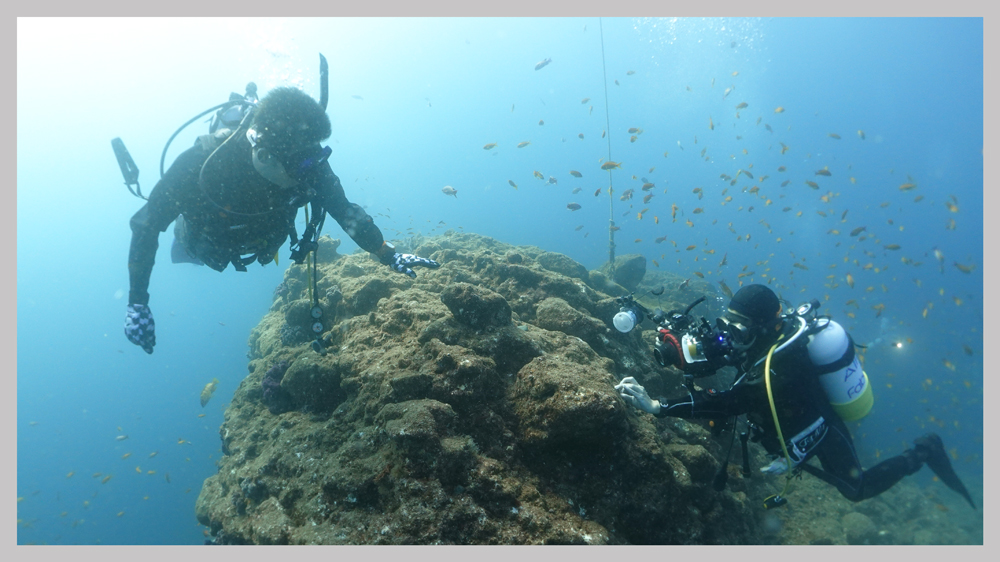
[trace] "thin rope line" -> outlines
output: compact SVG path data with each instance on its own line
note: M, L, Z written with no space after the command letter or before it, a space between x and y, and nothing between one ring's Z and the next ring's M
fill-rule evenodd
M612 170L609 168L609 187L608 191L609 201L609 259L611 278L613 281L615 273L614 213L613 208L613 177ZM608 161L611 161L611 140L608 99L608 95L605 54L603 32L603 18L599 18L599 23L601 40L602 56L602 67L604 83L605 98L606 120L607 139L608 145Z

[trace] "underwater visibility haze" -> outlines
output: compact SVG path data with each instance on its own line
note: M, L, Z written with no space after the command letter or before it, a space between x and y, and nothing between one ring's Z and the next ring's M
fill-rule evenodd
M162 234L149 291L158 331L152 356L128 342L122 331L128 292L129 219L143 204L126 190L109 141L121 136L138 166L143 193L159 180L159 156L168 137L187 120L255 81L262 97L274 87L294 85L319 99L319 53L330 62L331 165L351 201L363 206L390 242L447 249L441 239L465 233L560 254L596 271L614 255L644 255L646 270L703 288L715 313L742 284L766 283L791 307L814 299L860 343L875 396L873 411L848 427L865 468L911 447L914 437L937 431L980 510L974 511L924 469L902 481L963 534L944 534L918 511L907 516L926 528L897 542L982 543L983 493L983 19L977 18L521 18L105 19L19 19L17 41L17 544L201 544L213 533L195 518L195 500L224 457L219 428L254 356L247 339L269 311L290 265L286 245L273 265L251 265L247 273L170 263L171 228ZM166 166L209 128L205 117L178 134L166 156ZM338 253L349 257L358 246L330 219L322 233L341 240ZM381 265L391 283L411 282ZM416 268L417 282L436 274ZM815 500L791 495L799 507Z

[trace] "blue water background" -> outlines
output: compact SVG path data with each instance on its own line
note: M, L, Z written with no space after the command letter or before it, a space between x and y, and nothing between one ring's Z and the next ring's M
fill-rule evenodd
M318 56L322 51L330 62L331 162L351 200L365 206L389 239L459 229L566 254L591 269L608 259L609 176L598 167L609 151L623 166L613 174L617 253L644 253L649 267L738 286L742 266L756 273L743 281L768 282L792 305L814 297L862 343L884 338L866 354L877 403L871 414L852 428L865 467L903 450L913 438L934 429L954 452L956 469L980 500L983 465L983 25L980 19L604 19L606 98L599 19L492 19L18 20L17 59L17 312L17 501L19 544L198 544L204 536L193 515L196 496L221 454L218 430L227 402L246 373L247 336L266 311L289 259L244 273L170 264L171 229L162 235L150 289L159 342L152 357L129 343L121 333L128 290L129 218L143 203L126 192L108 141L120 135L137 161L146 193L155 185L163 142L181 123L255 80L262 94L279 85L296 84L318 98ZM174 140L167 163L208 128L199 121ZM221 381L214 398L202 409L198 393L215 376ZM940 496L950 494L925 470L913 477ZM343 240L342 253L357 248L332 220L324 231ZM741 169L754 174L732 187L719 176ZM657 184L648 205L633 175ZM858 225L868 227L863 243L847 234ZM532 176L535 169L559 182L550 186ZM637 190L631 202L617 199L628 187ZM458 189L457 198L441 193L446 184ZM884 303L883 323L871 306ZM630 126L644 130L630 143ZM968 275L952 264L975 265ZM911 177L917 189L899 191ZM832 177L813 175L827 166ZM757 184L760 197L744 192ZM943 251L943 267L931 252Z

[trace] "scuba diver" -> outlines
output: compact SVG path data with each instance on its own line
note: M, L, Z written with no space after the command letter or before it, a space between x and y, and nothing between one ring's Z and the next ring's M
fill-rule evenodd
M744 475L750 475L746 446L749 433L776 459L760 472L782 474L792 470L788 478L803 470L836 487L843 496L855 502L876 496L927 464L944 484L964 497L975 508L973 500L953 469L940 437L932 432L914 440L915 447L864 470L858 458L845 421L854 421L866 415L874 402L871 387L856 355L852 338L838 323L817 314L818 300L802 305L793 314L782 315L782 305L773 291L762 284L744 286L733 296L725 314L717 320L714 330L703 317L700 324L688 320L687 310L659 323L654 354L660 365L679 367L689 378L708 375L725 366L737 367L738 377L728 390L698 389L688 383L689 394L670 398L653 399L633 377L625 377L615 388L627 404L658 417L701 418L717 419L732 417L735 440L735 417L746 414L748 430L741 435L744 449ZM784 491L764 500L766 509L784 504L787 482ZM728 457L719 472L723 486ZM806 462L815 455L823 469Z
M361 206L349 202L339 179L333 172L327 159L332 150L319 144L331 135L331 124L326 112L326 60L321 56L321 69L324 79L321 103L295 87L277 87L258 102L254 83L249 84L246 95L232 94L229 103L221 104L207 135L200 136L193 146L179 156L164 174L161 158L161 178L148 197L147 203L130 219L132 236L128 262L130 289L125 328L127 339L151 355L157 338L147 290L158 244L158 235L175 221L172 262L204 265L221 272L231 263L239 272L255 260L264 266L277 258L277 251L289 237L293 261L300 264L313 252L313 285L315 289L315 248L327 212L357 244L394 270L415 278L414 267L438 268L437 261L396 252ZM138 187L138 171L119 138L111 141L131 191L130 179ZM294 223L299 208L308 204L312 210L304 235L299 240ZM322 314L314 298L314 319ZM316 323L313 332L322 332L322 323Z

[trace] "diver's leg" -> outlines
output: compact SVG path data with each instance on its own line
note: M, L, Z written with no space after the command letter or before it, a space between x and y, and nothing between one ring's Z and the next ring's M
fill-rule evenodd
M805 463L801 465L805 471L836 487L845 498L856 502L871 496L865 495L866 485L866 475L856 454L851 437L841 419L827 420L829 428L821 443L817 446L815 456L819 459L823 470Z

